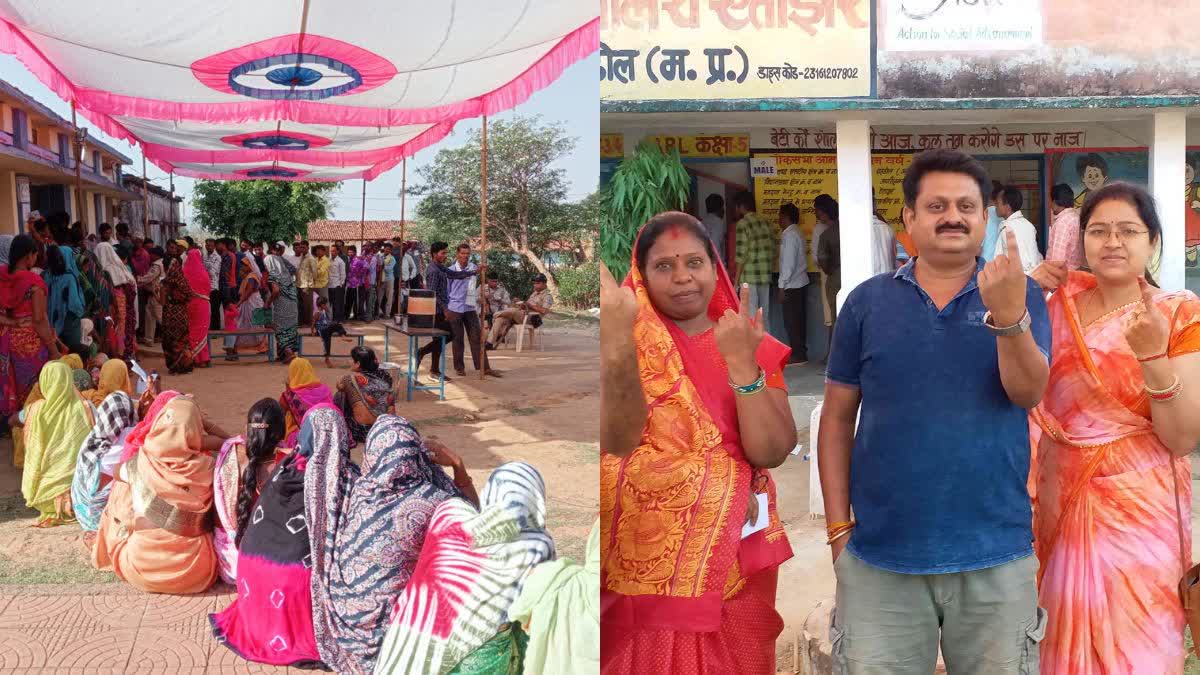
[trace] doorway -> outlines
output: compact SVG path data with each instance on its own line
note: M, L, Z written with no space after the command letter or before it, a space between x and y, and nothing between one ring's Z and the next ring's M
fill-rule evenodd
M993 156L975 156L984 166L992 180L1017 188L1021 192L1023 199L1022 214L1034 225L1037 232L1039 250L1044 254L1048 243L1048 221L1046 210L1045 196L1048 192L1045 175L1045 158L1041 155L991 155ZM987 194L984 199L991 198Z

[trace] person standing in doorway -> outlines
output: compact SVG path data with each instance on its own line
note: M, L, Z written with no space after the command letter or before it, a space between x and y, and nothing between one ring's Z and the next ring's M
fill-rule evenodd
M726 264L726 249L727 229L725 203L724 199L721 195L714 193L708 196L705 201L706 213L701 221L707 231L712 241L717 255L722 264Z
M837 579L836 606L830 625L835 674L926 675L934 670L940 644L949 673L1001 675L1038 672L1038 642L1046 629L1045 614L1038 606L1030 497L1026 487L1030 468L1028 411L1041 401L1049 378L1050 322L1041 290L1022 270L1015 231L1005 234L1006 251L989 264L978 257L986 225L987 173L978 160L958 151L934 150L916 155L903 178L904 221L922 254L892 275L878 275L857 286L848 296L836 326L820 421L818 451L829 543Z
M982 247L982 256L985 261L991 261L994 257L1003 219L998 213L998 209L1004 185L998 181L993 180L989 206L987 210L987 221L985 234Z
M806 336L806 308L805 299L809 278L805 238L799 227L799 210L794 204L788 203L779 208L779 224L783 231L781 238L780 273L778 282L779 298L791 349L791 364L803 365L808 363Z
M1012 186L1006 186L1002 192L998 208L999 215L1004 219L1001 225L1001 237L998 241L993 258L1005 254L1007 246L1005 231L1013 230L1019 247L1022 266L1026 273L1032 271L1043 259L1038 247L1036 230L1032 223L1022 214L1023 196L1019 190Z
M779 250L778 231L775 225L755 212L754 198L751 193L743 191L736 196L734 202L734 212L738 221L735 227L735 257L733 269L733 277L739 285L744 283L750 285L750 313L753 317L758 309L762 308L764 325L769 327L769 308L771 297L772 275L777 271Z
M210 279L210 330L219 330L221 323L220 281L221 259L216 240L210 238L205 241L204 265Z
M821 194L814 200L813 207L818 221L825 226L820 238L816 252L816 260L822 275L822 290L827 311L827 331L829 338L828 344L832 347L832 338L837 318L837 296L841 289L839 205L829 194Z
M343 250L339 245L335 244L331 250L328 285L328 290L334 321L340 323L346 321L345 307L347 272L344 261Z
M1047 250L1046 260L1055 263L1066 263L1063 267L1064 271L1076 270L1083 266L1084 260L1080 227L1080 212L1074 205L1074 196L1072 188L1066 183L1054 185L1051 191L1051 211L1053 216Z
M431 260L426 269L427 287L434 294L436 311L434 327L452 334L454 333L450 320L451 316L449 290L450 281L455 280L468 279L475 276L475 272L460 272L447 269L446 264L448 257L448 244L444 242L434 242L431 247ZM445 377L440 370L442 355L442 340L433 338L430 343L418 351L417 368L419 372L420 362L426 355L432 355L433 360L430 373L434 377ZM446 377L447 382L451 378Z

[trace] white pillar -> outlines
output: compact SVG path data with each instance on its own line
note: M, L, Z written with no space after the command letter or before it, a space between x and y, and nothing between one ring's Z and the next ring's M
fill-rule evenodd
M1152 141L1150 151L1150 190L1156 201L1163 228L1162 260L1156 277L1162 289L1172 291L1185 289L1184 257L1185 253L1185 203L1180 194L1185 184L1186 112L1172 109L1156 111L1153 118Z
M839 309L850 291L871 276L871 234L873 193L872 180L870 124L867 120L839 120L836 125L837 143L837 166L841 254L841 290L837 299Z

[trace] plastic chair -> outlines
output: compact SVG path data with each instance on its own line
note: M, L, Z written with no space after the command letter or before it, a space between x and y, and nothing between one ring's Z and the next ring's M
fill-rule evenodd
M518 328L518 338L515 352L519 353L523 351L527 336L529 340L531 349L535 348L539 351L544 351L544 338L540 334L542 329L534 326L528 321L533 314L527 311L522 323Z

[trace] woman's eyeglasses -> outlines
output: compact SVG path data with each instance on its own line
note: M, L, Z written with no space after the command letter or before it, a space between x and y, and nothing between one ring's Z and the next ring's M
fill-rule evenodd
M1131 225L1119 225L1114 228L1104 226L1090 226L1083 231L1086 238L1097 242L1106 241L1115 233L1119 241L1123 243L1132 241L1139 238L1144 235L1148 234L1148 230L1135 227Z

